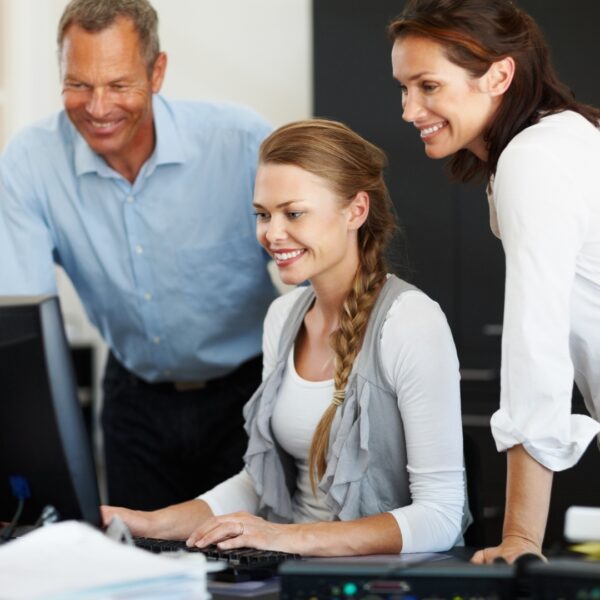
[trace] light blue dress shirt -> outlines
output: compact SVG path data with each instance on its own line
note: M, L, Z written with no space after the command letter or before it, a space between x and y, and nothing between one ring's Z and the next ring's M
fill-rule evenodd
M221 376L260 351L263 316L275 294L266 266L269 259L255 238L255 220L251 204L259 144L271 129L265 121L250 110L233 105L191 102L172 102L155 95L153 105L157 141L155 149L132 185L89 148L63 111L22 131L9 143L0 162L0 295L55 293L54 261L65 269L78 292L92 323L97 327L118 359L129 369L149 381L206 379Z

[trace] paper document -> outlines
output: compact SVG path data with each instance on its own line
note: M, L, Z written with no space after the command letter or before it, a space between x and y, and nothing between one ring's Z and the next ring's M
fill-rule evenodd
M181 560L155 554L113 541L89 525L73 521L67 521L40 528L0 547L0 597L4 600L31 600L35 599L54 600L97 599L158 598L170 600L206 600L211 597L206 590L206 569L204 556L200 553L186 554Z

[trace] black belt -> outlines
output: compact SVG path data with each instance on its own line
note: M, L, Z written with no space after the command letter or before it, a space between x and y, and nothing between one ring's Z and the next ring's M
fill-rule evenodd
M262 362L262 356L252 357L227 374L215 378L203 380L179 381L169 381L149 382L129 370L118 361L111 351L108 357L106 371L111 372L120 378L124 378L128 379L130 385L135 387L148 388L158 391L173 392L184 392L200 390L239 374L250 367L256 367L256 362Z

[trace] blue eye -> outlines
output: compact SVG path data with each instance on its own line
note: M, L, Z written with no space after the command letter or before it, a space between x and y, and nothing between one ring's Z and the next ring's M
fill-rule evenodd
M263 222L268 220L270 216L268 213L255 211L257 212L253 213L256 218L257 222Z
M303 213L304 212L298 211L289 211L287 214L287 215L290 220L294 220L300 217Z

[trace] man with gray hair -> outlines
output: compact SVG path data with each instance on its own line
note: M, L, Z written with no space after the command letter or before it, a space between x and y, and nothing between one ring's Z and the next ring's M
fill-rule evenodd
M0 217L5 235L0 239L0 255L12 257L0 265L0 294L55 293L54 262L65 268L93 322L111 348L104 380L103 428L109 502L133 508L152 509L192 498L241 469L246 442L241 408L260 382L262 319L275 293L266 268L268 259L256 242L251 202L259 144L271 129L263 119L246 108L223 104L169 101L159 95L168 60L159 47L156 13L147 0L71 0L59 24L58 41L64 110L16 134L0 160Z

